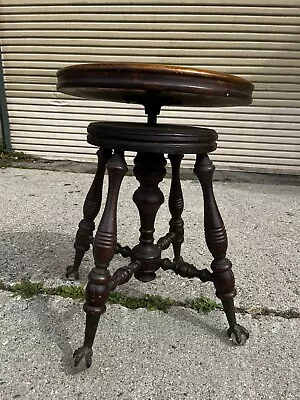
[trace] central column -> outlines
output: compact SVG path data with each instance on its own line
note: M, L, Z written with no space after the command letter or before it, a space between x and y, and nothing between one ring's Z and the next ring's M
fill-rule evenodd
M159 208L164 201L164 195L157 185L162 181L166 174L166 160L163 154L151 153L145 153L139 152L134 160L135 166L133 170L136 179L140 182L140 186L135 192L133 196L133 200L137 206L140 216L140 235L139 244L132 249L132 259L140 262L141 266L134 276L140 281L147 282L155 279L156 275L155 271L160 268L161 251L158 246L154 243L154 225L157 212Z

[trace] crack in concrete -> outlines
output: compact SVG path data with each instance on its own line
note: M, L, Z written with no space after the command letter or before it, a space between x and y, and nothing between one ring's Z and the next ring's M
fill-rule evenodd
M178 301L156 295L149 295L145 294L143 298L139 297L133 298L121 292L117 292L115 297L109 301L112 304L119 304L127 308L144 308L150 310L154 310L154 309L166 312L172 307L182 307L206 313L215 310L219 310L223 312L223 308L212 300L207 298L187 299L183 302ZM30 290L32 291L26 292L26 287L20 288L20 284L16 284L16 287L10 284L8 285L0 281L0 290L12 293L26 298L38 296L40 294L47 296L56 296L76 300L84 300L84 291L83 287L62 286L54 287L45 287L40 283L27 282L22 284L32 285ZM267 317L280 317L286 319L296 319L300 318L300 312L295 309L283 310L277 310L262 306L261 307L257 306L252 308L236 307L236 313L243 315L250 315L254 318ZM147 303L146 299L154 301L152 307ZM198 308L194 306L196 302L200 302ZM132 302L134 302L134 307L132 306ZM204 299L204 303L200 304ZM74 294L72 291L74 288Z
M248 314L255 318L258 318L262 316L279 317L287 319L293 319L300 318L300 312L294 309L284 310L284 311L272 309L267 307L263 307L245 308L241 308L237 307L236 310L237 313L245 315Z

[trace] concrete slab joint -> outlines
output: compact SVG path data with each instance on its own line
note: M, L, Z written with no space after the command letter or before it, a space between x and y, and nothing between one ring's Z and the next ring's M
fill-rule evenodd
M94 359L93 368L87 373L72 368L72 349L81 341L81 333L77 327L85 321L81 311L83 290L92 262L91 252L85 258L79 283L68 282L64 277L65 268L72 260L74 235L81 216L81 206L92 178L88 174L42 170L7 168L0 170L1 191L0 218L0 265L1 269L0 304L1 329L0 334L0 399L42 399L46 398L79 399L98 399L101 391L101 397L108 399L149 399L153 400L212 399L299 399L300 352L299 347L300 319L300 283L298 234L300 230L299 187L291 185L285 185L232 182L215 182L215 192L227 229L229 241L229 254L234 266L238 292L236 303L240 322L250 330L251 338L245 347L237 348L228 343L226 336L226 323L211 285L201 285L197 280L185 280L169 272L159 272L157 280L146 284L132 280L121 288L111 300L107 314L103 317L95 345L98 355ZM182 183L185 200L184 217L186 234L183 251L192 263L202 268L209 266L210 258L202 231L202 217L197 195L199 187L195 181L187 180ZM138 215L130 198L137 186L134 178L125 176L119 203L118 233L123 244L134 245L137 237ZM155 235L159 237L166 233L169 215L165 204L159 212ZM121 256L116 256L111 267L117 269L125 263ZM170 181L161 183L162 192L168 193Z

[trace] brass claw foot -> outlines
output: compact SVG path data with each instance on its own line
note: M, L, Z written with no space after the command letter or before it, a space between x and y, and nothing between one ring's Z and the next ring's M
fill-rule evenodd
M73 268L75 267L73 265L69 265L67 268L66 273L66 279L67 277L70 281L79 280L79 272L77 268Z
M92 364L92 357L93 353L92 349L86 346L82 346L74 352L73 356L74 362L75 367L77 367L82 359L83 361L84 359L87 368L90 368Z
M229 328L227 332L229 337L231 338L235 345L245 345L249 337L249 332L242 326L238 324L236 324L233 328Z

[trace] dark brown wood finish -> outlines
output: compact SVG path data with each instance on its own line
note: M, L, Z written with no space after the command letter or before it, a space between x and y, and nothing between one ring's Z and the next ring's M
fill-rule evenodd
M158 185L162 181L166 174L166 160L163 154L138 153L134 160L135 166L133 170L135 177L140 183L139 187L135 192L133 196L133 200L137 206L139 211L141 224L139 244L132 249L132 258L139 261L141 265L140 269L135 273L135 277L139 280L145 282L153 280L156 276L155 271L160 268L161 251L158 245L154 243L154 224L156 215L159 208L164 201L164 196Z
M174 261L178 261L180 259L181 251L181 246L184 240L184 223L181 217L184 207L184 203L181 185L180 178L180 165L184 154L169 154L169 158L172 166L172 177L169 198L169 209L172 217L169 223L170 225L170 233L176 233L172 243L174 254Z
M109 186L105 209L93 245L95 265L89 275L84 308L86 314L85 344L74 353L75 366L83 359L89 368L92 361L92 348L100 317L106 310L106 303L110 292L130 280L133 275L142 282L154 280L157 269L170 270L183 277L199 279L203 282L213 281L217 296L221 299L229 324L228 334L239 344L245 343L249 335L246 329L237 324L233 300L236 293L231 262L226 258L227 246L227 234L213 193L212 180L214 167L206 153L216 150L217 133L213 130L196 127L162 124L156 124L161 107L166 105L214 107L251 104L253 85L248 81L231 75L197 69L158 65L110 63L80 65L64 68L58 72L58 89L64 93L85 98L137 103L143 105L148 116L148 124L109 122L94 122L88 126L88 142L101 148L114 150L114 155L110 158L110 150L101 150L95 179L84 204L84 219L80 222L75 244L76 252L74 264L66 274L78 279L78 269L84 253L91 244L95 218L100 209L103 178L106 161L109 178ZM202 187L204 202L204 225L207 245L214 259L211 264L212 273L206 269L198 269L194 265L184 261L180 255L184 234L182 215L184 202L180 181L180 164L184 153L197 155L194 171ZM140 214L140 243L132 249L117 243L116 215L118 194L122 180L127 170L123 151L136 151L134 174L141 185L132 196ZM165 198L158 185L166 175L164 153L169 153L172 169L172 179L169 197L170 221L169 232L154 244L154 229L156 214ZM115 253L131 258L130 264L119 269L111 276L108 267ZM174 259L161 258L161 252L173 244Z
M88 134L87 141L91 144L100 147L111 147L115 149L139 152L156 153L186 154L205 153L214 151L216 148L217 133L213 130L204 128L180 125L162 124L151 125L142 123L112 122L95 122L88 125Z
M141 266L141 263L138 261L132 261L126 266L120 268L113 274L112 279L111 290L115 290L115 288L119 285L121 285L127 283L130 279L134 273L137 273Z
M229 335L233 334L238 343L245 341L250 336L246 329L237 324L235 314L233 299L236 294L234 276L232 270L232 263L226 258L227 246L227 236L224 224L219 211L214 195L212 184L212 178L215 169L207 154L203 155L197 155L194 171L200 182L203 191L204 207L204 223L206 243L214 259L211 265L213 273L213 280L216 290L216 296L221 299L229 324Z
M74 263L67 268L66 275L69 279L79 279L79 269L85 252L88 251L93 241L93 234L95 227L94 221L99 212L101 206L103 181L105 170L107 162L111 155L111 150L101 149L97 151L98 161L98 167L91 187L86 197L83 208L83 213L84 217L79 224L79 226L74 243L75 251Z
M85 359L87 367L91 367L92 347L97 329L100 316L106 311L106 305L112 284L112 279L108 269L109 264L115 254L117 242L117 203L120 186L123 179L127 171L127 167L123 153L115 152L108 162L107 167L109 182L108 194L104 211L93 244L93 251L95 266L91 271L88 278L88 284L86 288L86 299L83 310L87 313L84 345L74 352L75 365L78 365L81 359Z
M193 278L198 278L203 282L213 281L212 274L212 273L206 269L201 269L203 270L198 269L192 264L182 261L184 260L180 257L179 259L173 261L173 263L170 259L166 258L161 261L161 266L163 270L168 271L166 270L171 270L181 277L186 277L190 279Z
M250 104L252 100L253 85L246 80L227 74L193 68L187 68L172 66L158 65L115 63L100 63L98 64L86 64L67 67L60 70L57 74L58 81L57 89L62 92L74 96L90 99L96 99L141 104L151 109L155 106L158 115L160 107L165 105L218 107L222 106L245 105Z
M117 242L116 250L116 254L121 254L124 258L131 257L132 253L132 251L130 247L128 246L122 246L118 243Z

